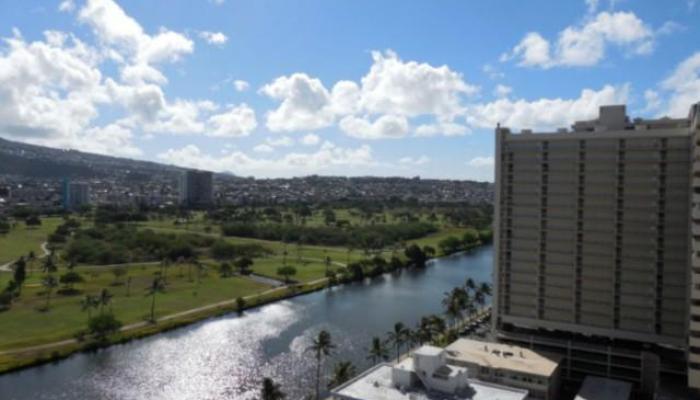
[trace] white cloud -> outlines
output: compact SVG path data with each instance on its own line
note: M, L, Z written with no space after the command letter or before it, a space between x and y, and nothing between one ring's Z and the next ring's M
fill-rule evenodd
M666 78L660 85L661 89L667 92L669 97L668 102L663 112L664 115L675 117L686 117L691 105L700 101L700 52L696 52L678 65L671 75Z
M223 137L237 137L248 136L257 126L257 122L254 110L244 103L237 106L232 106L225 112L211 116L208 120L211 129L210 136Z
M625 49L628 54L648 54L653 51L655 35L654 31L632 12L601 12L594 17L588 18L583 24L576 26L569 26L559 33L553 52L549 41L536 32L529 32L512 51L501 56L501 61L507 61L513 59L518 59L518 65L525 66L547 68L558 66L590 66L598 64L604 58L606 50L609 45L614 45Z
M274 148L272 146L265 144L259 144L253 148L253 151L260 153L269 153L274 152Z
M291 138L287 136L282 136L284 137L274 138L267 138L265 142L269 145L275 147L288 147L293 145L295 141Z
M642 111L649 112L658 111L662 105L662 100L658 92L650 89L644 92L644 97L646 104L645 109Z
M317 151L309 153L289 153L278 158L254 158L240 151L234 151L221 157L217 157L204 153L195 145L188 145L179 149L170 149L156 156L162 161L185 167L196 168L216 171L253 174L257 176L289 176L310 173L336 171L347 171L347 167L367 167L377 164L373 158L371 147L367 145L363 145L356 148L341 148L330 142L325 142Z
M350 136L362 139L373 139L400 138L406 136L409 131L409 124L405 116L387 114L378 118L373 122L366 118L353 116L347 116L340 121L339 126L341 130Z
M465 82L461 74L453 71L445 65L439 67L435 67L429 64L412 61L404 62L392 50L384 53L373 51L372 56L374 62L368 74L362 78L360 103L363 109L370 113L397 114L411 117L421 115L436 115L443 118L447 118L458 114L461 109L460 96L478 93L478 88Z
M221 45L225 44L228 40L228 38L225 34L221 32L201 31L198 36L207 42L207 43L217 45Z
M114 48L126 54L131 59L131 63L142 64L152 64L167 61L171 62L179 60L182 56L194 52L194 43L184 35L163 28L155 35L146 34L140 24L126 13L118 4L111 0L88 0L84 6L79 12L79 20L89 25L97 36L103 45Z
M417 166L426 164L430 162L430 158L424 155L421 156L416 158L410 157L404 157L399 160L399 163L403 165L413 165Z
M243 80L233 80L233 85L236 91L241 92L247 91L248 90L250 85L247 81Z
M75 8L75 4L73 0L63 0L59 5L58 10L62 12L72 12Z
M461 136L471 132L469 128L461 124L450 122L438 123L432 124L423 124L417 127L415 131L415 135L421 137L430 137L438 135L451 136Z
M282 103L277 108L268 112L266 124L271 131L285 131L316 130L330 126L339 121L340 130L359 138L384 138L405 136L409 129L409 118L421 116L432 116L443 126L455 131L454 119L463 112L462 97L478 93L478 87L466 83L462 76L445 65L436 67L429 64L402 60L390 50L383 53L376 51L372 52L373 65L359 83L345 80L336 82L330 92L319 79L300 73L280 77L259 89L261 93Z
M500 84L495 87L494 92L494 96L499 97L508 97L512 92L512 87L505 85Z
M484 157L478 156L480 157L475 157L468 161L467 164L468 166L476 168L486 168L493 167L494 165L494 158L491 156L482 156Z
M629 90L629 85L617 86L607 85L597 91L585 88L577 99L545 98L532 101L528 101L521 99L516 100L504 98L488 103L471 105L466 112L468 125L489 129L495 128L497 124L515 129L528 128L542 130L553 129L568 126L573 122L579 120L593 119L598 115L599 107L603 105L618 104L625 104L628 98Z
M312 134L308 134L304 136L303 136L301 140L301 144L308 146L314 146L320 143L321 139L318 135Z
M588 13L591 14L595 13L597 11L599 3L599 0L585 0L585 2L588 8Z
M296 73L290 76L283 76L264 86L260 89L260 93L264 94L273 99L280 100L282 104L276 109L268 112L266 124L271 131L288 131L311 130L323 128L332 124L335 118L330 106L330 95L319 79L313 78L303 73Z
M482 66L482 72L484 72L491 80L501 79L505 77L505 74L501 72L496 68L490 64L486 64Z

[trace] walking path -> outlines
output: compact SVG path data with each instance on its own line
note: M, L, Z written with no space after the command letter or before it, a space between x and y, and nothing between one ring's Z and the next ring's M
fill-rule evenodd
M209 310L228 306L235 305L237 298L223 301L202 306L165 316L157 319L156 322L162 322ZM0 355L4 355L19 354L29 352L41 351L78 343L76 339L65 340L39 345L16 349L0 351ZM284 286L278 286L258 293L243 297L245 301L253 300L257 297L262 296L282 290L287 288ZM142 321L123 326L120 331L123 332L132 330L147 326L152 323L148 321ZM321 278L305 283L312 286L327 280L327 278Z
M13 272L12 268L11 267L15 262L16 261L12 261L5 264L1 265L0 266L0 272ZM37 258L43 258L49 255L50 251L47 246L48 246L48 242L43 242L40 246L41 250L44 253Z

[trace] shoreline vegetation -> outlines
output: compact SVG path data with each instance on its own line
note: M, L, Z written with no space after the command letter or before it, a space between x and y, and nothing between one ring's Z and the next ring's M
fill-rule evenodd
M299 236L292 240L277 241L254 238L230 237L215 231L205 215L199 214L192 218L156 219L136 222L114 221L96 223L97 218L79 217L44 217L50 252L46 258L22 258L26 268L18 289L27 292L16 296L36 296L30 300L42 305L23 312L31 317L52 315L52 297L79 295L70 300L77 304L91 282L99 282L106 300L103 304L96 303L87 310L88 324L77 306L73 312L83 321L80 326L72 325L52 340L18 338L10 343L0 343L0 375L63 359L75 353L94 351L113 345L124 343L231 313L241 313L254 308L339 285L360 281L407 268L423 268L430 259L473 249L491 240L488 228L480 231L469 227L413 221L409 230L399 222L393 226L386 224L387 213L378 222L382 233L375 236L370 224L354 228L354 232L364 232L359 242L356 235L346 235L354 240L345 247L322 245L323 240L309 236ZM148 300L158 312L149 318L144 315L113 313L110 299L118 291L121 308L127 302ZM325 209L314 226L298 230L323 236L329 231L333 217ZM0 272L0 291L4 285L12 287L11 273ZM148 278L157 286L144 295L141 290ZM46 267L51 262L61 266L62 275ZM14 312L11 304L0 315L0 321ZM17 233L31 228L14 226ZM48 276L55 280L54 284L46 283ZM179 299L189 293L195 298ZM67 331L73 332L73 337L65 336ZM124 324L115 317L126 318ZM332 240L345 240L340 235ZM158 304L167 302L161 310Z

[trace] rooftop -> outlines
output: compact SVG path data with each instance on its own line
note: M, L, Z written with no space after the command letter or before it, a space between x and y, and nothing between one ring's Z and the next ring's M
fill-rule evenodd
M631 390L632 387L630 383L622 381L607 378L588 376L585 379L579 392L574 400L625 400L630 398Z
M526 348L498 343L484 342L461 338L449 345L446 349L448 359L473 363L483 367L515 371L533 375L550 377L555 371L562 359L560 355L538 353Z
M456 395L448 394L416 388L409 390L402 390L395 387L392 383L392 367L388 364L379 364L343 385L333 390L333 394L337 399L354 400L522 400L526 399L528 392L523 390L509 388L473 380L470 380L470 390Z

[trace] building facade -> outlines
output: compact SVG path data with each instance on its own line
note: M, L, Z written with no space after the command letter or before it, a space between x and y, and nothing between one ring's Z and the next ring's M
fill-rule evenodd
M201 208L207 208L213 204L213 173L209 171L188 170L183 172L179 184L180 204L186 207Z
M71 182L67 179L63 181L62 197L63 207L65 210L74 211L78 210L83 206L90 204L90 189L89 185L85 183Z
M690 385L698 385L692 362L686 365L685 358L693 333L693 315L700 315L700 289L697 312L691 299L691 249L690 230L691 170L696 145L698 109L694 106L689 119L629 120L624 106L601 107L598 120L578 122L570 130L564 129L551 133L513 132L500 126L496 132L496 175L494 328L502 340L565 354L564 378L579 380L589 373L634 381L642 394L654 391L659 373L688 374Z

